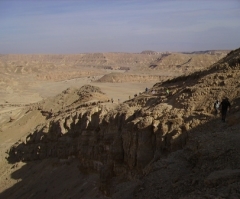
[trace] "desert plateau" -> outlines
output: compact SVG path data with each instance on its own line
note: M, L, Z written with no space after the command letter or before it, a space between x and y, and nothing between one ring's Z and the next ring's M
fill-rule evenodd
M0 54L0 199L25 198L82 199L176 199L235 199L240 198L240 61L240 48L229 50L212 50L188 52L159 52L147 50L140 53L93 53L71 54ZM214 101L228 97L232 107L226 116L226 122L222 122L220 113L215 114Z

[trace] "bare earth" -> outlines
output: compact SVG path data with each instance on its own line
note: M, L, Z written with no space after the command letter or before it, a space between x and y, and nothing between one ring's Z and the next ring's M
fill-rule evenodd
M88 80L90 79L83 77L85 78L78 78L56 82L43 82L40 84L35 86L28 91L20 92L17 94L12 93L5 95L4 99L1 98L2 101L6 101L9 103L2 103L5 105L0 110L0 142L1 140L0 149L0 185L1 183L0 192L1 192L20 182L23 177L32 181L35 172L38 172L44 168L47 176L47 172L45 166L50 164L54 164L54 159L49 162L42 163L42 167L36 169L27 174L23 173L13 178L13 174L22 167L26 167L26 163L20 162L15 166L8 163L5 159L7 150L16 142L23 137L27 135L29 131L35 127L39 123L43 122L46 119L38 112L33 112L31 116L28 117L20 122L17 121L24 116L25 109L23 108L22 104L34 103L46 98L55 96L68 88L79 88L87 84L99 86L103 92L105 92L109 99L113 98L117 103L119 98L121 102L129 99L129 96L133 97L134 94L144 91L146 87L151 88L154 84L152 83L95 83ZM93 180L97 181L98 177L96 176L84 176L84 174L78 174L81 175L85 178L80 180L80 183L86 183L85 180L88 179L91 186ZM71 170L74 176L76 172L80 172L77 168L77 162L72 165L66 167L67 170ZM52 180L59 180L57 173L53 173ZM9 122L10 117L17 119L13 122ZM35 178L40 178L38 177L43 174L37 174ZM37 181L36 187L40 187ZM55 187L59 190L59 184ZM23 184L21 188L25 188ZM72 170L71 168L75 169L76 171ZM63 171L56 171L61 173Z
M179 80L183 86L180 90L178 83L170 82L174 77L200 70L204 71L208 67L225 57L228 52L222 51L214 51L203 54L170 54L157 54L146 52L139 54L121 54L107 53L61 56L41 55L16 55L0 56L0 141L0 198L47 198L82 198L86 199L103 198L146 198L174 198L168 187L183 187L181 180L181 175L185 176L195 186L200 177L192 179L186 172L190 172L194 176L198 169L189 169L183 160L186 154L173 149L173 153L168 153L168 159L162 160L154 158L143 170L147 175L141 180L134 178L115 179L111 181L114 192L108 193L108 189L102 188L101 175L95 171L90 172L79 168L79 161L75 158L66 159L52 158L27 162L23 161L13 162L7 160L9 150L16 142L21 143L26 142L26 137L39 126L46 123L47 119L43 112L58 114L62 117L70 110L72 114L77 106L73 106L80 97L76 94L82 86L87 85L99 87L102 91L90 93L88 102L101 101L107 110L116 108L124 102L129 101L129 111L133 111L148 97L154 111L157 98L153 95L144 93L146 88L155 89L160 93L165 86L159 83L169 79L166 88L172 88L171 92L177 92L185 88L184 83L190 81L187 86L191 87L195 80ZM211 135L217 142L209 141L219 147L222 138L233 144L234 151L239 148L233 140L228 139L227 129L233 128L231 135L238 141L237 131L238 123L221 124L215 130L211 129L211 124L202 122L206 118L216 117L208 110L198 113L197 106L201 107L199 102L191 102L192 98L186 95L171 98L165 103L160 104L161 108L156 105L156 109L165 110L167 116L171 114L167 112L173 107L188 109L187 115L195 111L196 116L202 123L202 128L213 130ZM201 150L194 148L196 143L201 147L205 147L207 132L201 130L193 132L189 139L193 142L186 146L192 150ZM218 82L210 82L212 77L197 81L199 85L204 82L203 86L218 88L224 75L220 73ZM211 184L208 186L215 186L217 180L222 180L221 173L216 173L212 172L205 180L205 184ZM228 94L235 103L234 115L232 121L239 118L236 96L237 92ZM196 92L197 100L204 104L204 94L198 94L208 92L209 88ZM205 196L203 192L191 191L183 189L189 194L185 198L193 198L197 195ZM235 168L222 174L228 177L234 175L239 176L239 169ZM206 166L202 159L207 151L202 150L202 156L196 153L193 159L197 157L202 163L202 167ZM228 91L219 92L213 97L224 97ZM178 169L174 177L169 183L167 173L171 175ZM231 87L234 81L230 83L225 78L225 85ZM190 88L192 92L202 87L198 86ZM160 189L165 189L165 193L170 195L161 195ZM208 198L218 198L211 192ZM219 125L218 121L214 119L214 125ZM148 115L148 107L143 111ZM187 103L194 106L186 108ZM230 168L229 164L221 170ZM167 97L158 94L158 98ZM192 121L191 126L197 127ZM136 93L139 98L133 98ZM221 136L216 132L222 131ZM232 196L239 196L237 192ZM206 173L206 169L200 168ZM212 101L207 104L211 106ZM112 98L114 102L110 103Z

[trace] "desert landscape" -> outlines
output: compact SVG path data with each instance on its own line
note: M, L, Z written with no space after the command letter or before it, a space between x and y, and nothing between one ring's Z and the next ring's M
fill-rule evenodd
M240 198L240 158L239 135L240 123L240 89L240 49L229 51L217 50L180 53L145 51L138 53L92 53L69 55L20 55L14 54L0 55L0 138L1 142L0 153L0 198L103 198L124 199L159 198ZM221 116L214 113L213 105L216 99L221 99L228 96L232 106L225 123L221 122Z

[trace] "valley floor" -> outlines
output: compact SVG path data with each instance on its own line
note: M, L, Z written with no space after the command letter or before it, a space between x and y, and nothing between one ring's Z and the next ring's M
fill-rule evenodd
M54 82L40 82L30 85L23 90L17 90L14 92L3 92L0 98L0 142L0 192L4 192L11 187L17 187L17 189L24 189L25 185L21 185L21 180L26 179L31 183L37 179L43 178L43 174L37 174L39 168L31 170L29 170L27 175L23 173L16 177L14 173L18 173L18 170L25 170L26 164L21 162L15 165L8 164L7 160L5 158L7 155L6 151L17 141L28 134L37 124L44 120L41 114L37 111L33 113L27 118L20 120L23 117L27 110L26 105L37 102L43 99L54 96L60 93L64 90L70 87L79 88L84 85L88 84L99 87L109 98L113 98L116 103L119 98L121 103L122 102L129 99L129 95L132 99L134 95L144 91L146 87L150 88L155 83L100 83L92 82L87 78L76 78L76 79ZM41 163L42 166L41 170L47 166L53 173L52 177L58 175L53 172L62 172L60 168L67 167L76 167L77 163L73 163L74 165L67 166L64 164L55 171L55 168L48 165L55 164L53 159L48 161ZM20 196L12 194L11 198L28 198L35 197L37 193L27 193L25 195ZM51 180L55 183L61 180L56 177ZM34 168L40 163L32 163L32 167ZM84 184L86 176L83 181L77 183ZM39 191L46 192L39 187ZM15 119L11 123L10 118ZM95 175L91 178L97 178ZM61 183L65 182L64 178ZM82 194L86 194L84 190ZM34 175L36 179L33 180ZM57 188L59 185L56 185ZM42 197L44 197L43 193ZM1 194L0 198L2 198Z

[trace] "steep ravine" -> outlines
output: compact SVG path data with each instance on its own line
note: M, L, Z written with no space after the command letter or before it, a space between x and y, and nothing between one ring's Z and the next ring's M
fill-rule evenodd
M157 103L159 98L150 94L145 93L145 97L140 96L120 105L114 109L109 109L101 104L97 105L90 105L86 107L74 108L55 116L49 116L46 124L39 126L21 142L14 145L9 152L9 162L22 161L42 160L48 158L57 158L66 161L73 158L77 158L80 163L79 168L83 170L94 170L100 172L103 180L101 187L107 194L109 180L114 176L124 176L127 178L136 178L144 174L151 163L169 153L180 149L185 145L189 130L205 122L207 115L195 113L195 117L193 117L194 111L181 108L175 108L169 104L178 94L164 98L165 101ZM147 105L152 100L152 106ZM142 107L138 104L142 102ZM161 95L160 91L157 95Z
M88 110L78 110L74 113L70 114L64 118L60 116L49 121L48 125L40 126L31 134L27 136L25 141L21 143L17 143L11 149L9 153L9 161L29 161L55 157L63 159L77 158L80 162L80 167L84 169L101 171L106 168L108 172L102 174L103 179L107 174L109 178L116 175L123 175L127 176L131 173L131 177L142 174L146 166L155 158L161 156L161 153L169 152L183 147L187 137L186 128L183 123L183 119L179 116L173 116L168 106L163 104L166 108L164 115L154 114L146 115L137 110L129 110L128 105L123 105L120 112L113 110L109 112L103 109L95 107L89 107ZM108 174L110 171L111 175Z
M96 171L100 173L100 179L99 188L105 195L110 196L113 194L114 184L116 177L123 178L129 180L137 180L147 175L142 182L147 182L148 179L154 179L151 176L158 161L174 162L179 158L187 155L190 149L195 152L189 152L190 156L185 158L181 165L175 165L174 169L185 164L195 167L194 162L196 158L201 159L198 153L202 148L192 149L196 146L190 146L189 141L194 140L194 144L198 142L192 136L201 131L205 137L199 139L207 141L207 131L214 132L214 128L210 125L212 120L214 125L218 124L213 113L213 104L216 98L229 97L233 107L232 109L235 120L239 120L239 104L240 82L238 81L240 76L239 59L240 50L237 50L227 55L233 57L225 60L231 60L231 65L221 60L210 69L200 72L196 72L188 76L184 76L154 85L149 92L145 92L138 96L115 107L111 107L111 102L101 102L84 106L69 106L67 111L48 115L46 124L39 125L36 129L23 140L18 142L10 149L8 158L9 162L40 160L51 158L57 158L62 161L70 161L76 158L79 162L79 169L82 171ZM171 195L173 193L168 189L173 186L171 182L159 185L161 180L167 179L166 174L161 173L162 176L157 183L153 182L151 187L160 192L158 187L154 187L154 183L160 186L166 186L167 193ZM152 191L141 185L140 188L143 195L136 194L136 198L140 198ZM185 186L194 185L194 179L190 179L193 181L184 181ZM180 152L183 147L186 151L177 158L173 157ZM165 168L162 162L160 162L157 169ZM233 126L239 123L234 123L232 118L228 124ZM96 90L87 94L90 96L99 91ZM178 178L175 183L178 188L182 186L177 184ZM220 131L222 126L220 125L216 130ZM162 198L157 193L155 198ZM185 189L186 193L194 191ZM166 91L167 87L170 91L169 95ZM228 168L224 166L220 168L222 170ZM155 94L152 94L151 90L155 90ZM203 174L208 176L211 172ZM233 167L234 171L239 167ZM209 147L203 144L200 146ZM167 199L167 195L162 197ZM182 175L187 174L183 172Z

